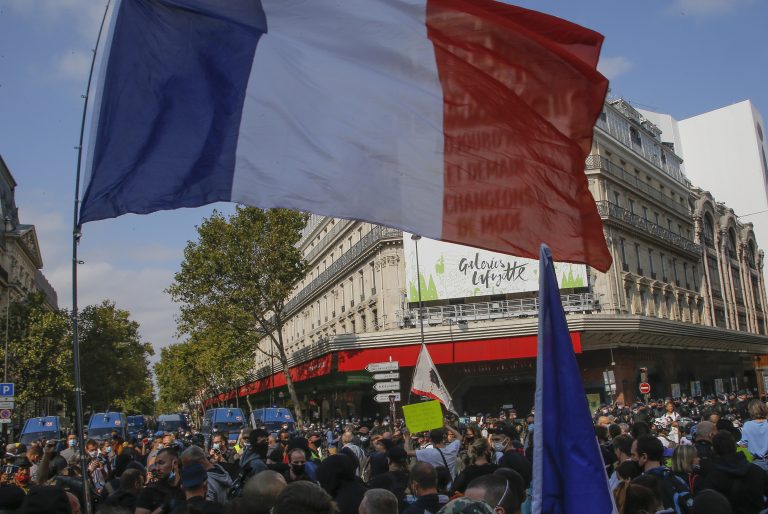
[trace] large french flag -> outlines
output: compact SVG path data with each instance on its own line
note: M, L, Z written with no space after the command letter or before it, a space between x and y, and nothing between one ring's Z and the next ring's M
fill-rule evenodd
M492 0L118 0L113 7L94 104L89 144L87 185L80 210L80 222L228 201L268 208L283 207L388 225L432 238L533 258L545 234L558 261L583 262L605 271L611 264L598 215L582 169L607 89L607 80L595 70L603 36L567 21Z

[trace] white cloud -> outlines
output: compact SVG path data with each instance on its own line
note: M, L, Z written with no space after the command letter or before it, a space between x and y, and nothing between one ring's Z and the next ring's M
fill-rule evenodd
M671 11L686 15L702 17L711 16L729 12L744 6L754 3L756 0L675 0L673 5Z
M91 57L88 53L78 52L73 50L58 56L55 60L54 67L54 72L57 79L82 81L83 82L87 79L90 68L91 61Z
M138 270L123 269L106 262L88 262L79 266L78 304L80 308L85 306L99 303L105 299L115 300L118 307L129 311L132 318L140 324L140 332L143 340L151 342L159 355L159 349L176 341L174 333L175 326L174 319L178 314L178 308L163 291L173 280L173 270L153 267L149 267ZM46 276L56 289L62 306L71 306L71 268L67 265L62 264L47 272Z
M628 58L621 56L617 56L615 57L601 57L598 64L598 69L604 76L610 80L612 80L632 69L633 63Z
M132 319L139 323L142 339L152 343L156 352L153 362L159 360L159 349L177 341L175 337L175 317L179 312L178 307L163 290L172 282L174 274L183 255L182 249L158 244L133 245L127 242L119 245L100 245L88 249L86 257L81 250L80 257L87 261L79 267L78 307L99 303L105 299L115 300L118 307L129 311ZM71 266L71 220L65 218L61 212L35 206L23 209L20 215L23 223L35 225L44 261L43 273L57 292L60 307L70 308L72 287ZM138 269L129 269L115 262L139 262Z

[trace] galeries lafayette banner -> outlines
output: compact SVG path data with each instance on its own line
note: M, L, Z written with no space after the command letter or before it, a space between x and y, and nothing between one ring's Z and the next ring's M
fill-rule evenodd
M538 261L425 238L418 240L418 256L420 271L422 300L426 301L534 291L538 291ZM409 302L418 302L416 244L409 233L403 232L403 239L408 297ZM586 266L581 264L554 263L560 289L587 287L587 277Z

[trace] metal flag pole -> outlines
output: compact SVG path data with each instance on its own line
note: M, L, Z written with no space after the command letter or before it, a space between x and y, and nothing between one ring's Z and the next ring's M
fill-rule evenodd
M88 485L88 466L85 448L85 441L83 425L84 420L81 379L78 324L78 266L81 262L78 257L78 246L81 236L81 227L79 223L80 186L84 133L88 107L88 103L98 49L111 1L107 0L93 53L84 99L79 141L77 148L78 154L77 158L76 177L74 200L72 251L72 311L73 361L75 390L76 422L77 435L80 447L81 473L83 480L83 504L85 514L91 514L92 510Z
M417 287L419 307L420 337L420 341L423 349L425 345L423 319L424 317L422 296L420 284L421 280L418 247L418 242L422 237L419 235L413 234L411 237L415 244L416 265L417 271ZM410 405L411 395L411 391L413 387L413 379L415 376L416 370L416 366L414 366L414 370L412 376L411 388L409 390L408 395L408 402Z

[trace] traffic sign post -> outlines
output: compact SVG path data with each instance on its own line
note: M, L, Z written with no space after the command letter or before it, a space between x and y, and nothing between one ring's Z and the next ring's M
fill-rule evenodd
M0 396L4 396L11 397L15 396L14 388L14 384L12 383L0 383Z
M378 394L374 396L374 400L378 403L382 403L397 402L401 401L401 395L399 391L395 393L390 393Z
M388 382L378 382L374 383L373 387L374 391L380 392L389 391L400 391L400 381L390 381Z
M643 394L645 399L645 403L648 403L648 396L651 390L651 388L650 384L646 382L642 382L639 386L639 390L641 394Z
M399 365L398 361L386 361L388 362L370 363L365 367L366 371L373 373L388 371L394 371L399 370Z
M379 392L386 392L386 394L378 394L374 396L374 400L378 403L389 403L391 420L392 424L395 425L396 409L396 402L401 401L399 375L399 363L396 361L392 361L390 356L390 360L385 362L370 363L365 367L366 371L373 373L373 379L376 381L373 386L374 391Z
M390 372L388 373L377 373L373 375L373 379L377 381L382 380L398 380L399 378L399 372Z

